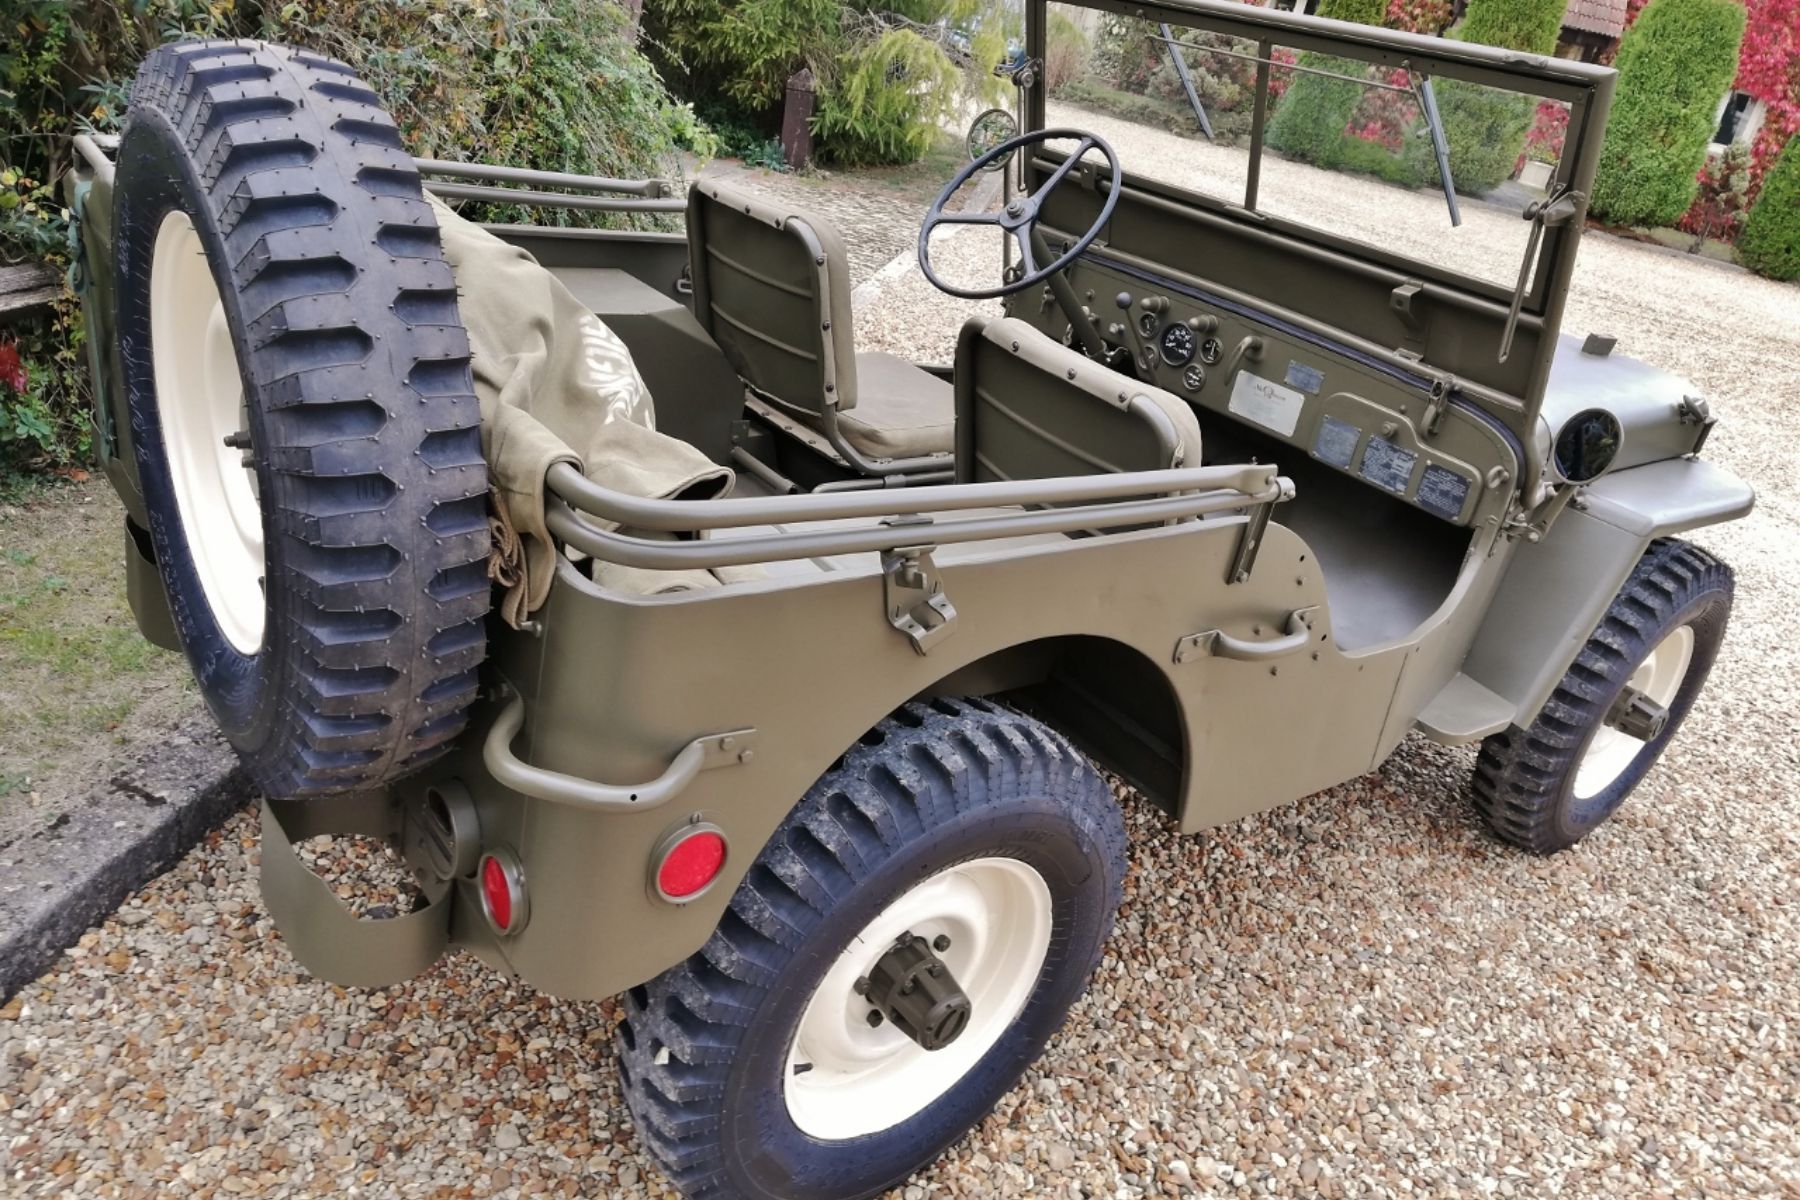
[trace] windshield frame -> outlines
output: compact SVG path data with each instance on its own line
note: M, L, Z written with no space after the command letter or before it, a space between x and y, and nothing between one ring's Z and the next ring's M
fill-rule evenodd
M1267 60L1273 47L1320 53L1388 69L1406 69L1429 79L1454 79L1568 103L1570 116L1564 148L1551 179L1550 195L1565 189L1579 198L1574 219L1545 226L1520 311L1539 320L1543 330L1524 392L1515 402L1531 417L1539 409L1560 327L1616 77L1613 68L1341 21L1299 15L1232 0L1056 0L1061 6L1086 8L1233 38L1256 45L1258 55ZM1257 113L1250 141L1246 194L1240 204L1134 174L1122 163L1130 187L1212 210L1257 230L1273 232L1388 271L1402 272L1504 307L1512 302L1514 289L1254 208L1263 149L1268 67L1258 69ZM1049 0L1025 0L1025 54L1028 61L1044 61ZM1027 132L1046 128L1046 90L1041 70L1023 95L1022 126Z

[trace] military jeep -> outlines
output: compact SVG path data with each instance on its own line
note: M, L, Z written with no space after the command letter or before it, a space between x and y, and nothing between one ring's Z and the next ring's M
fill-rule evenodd
M128 593L144 636L187 654L211 710L263 794L263 890L293 955L321 978L373 987L408 978L456 947L561 998L623 997L619 1070L640 1138L688 1197L872 1196L929 1161L1012 1089L1082 993L1111 928L1126 869L1125 825L1102 770L1124 779L1184 832L1198 832L1372 771L1414 730L1445 744L1478 743L1473 800L1497 836L1540 855L1571 846L1617 810L1675 735L1705 681L1730 615L1730 570L1677 535L1748 512L1752 491L1699 456L1714 416L1685 383L1613 352L1608 331L1564 332L1563 318L1614 79L1611 70L1209 0L1057 6L1076 25L1179 63L1196 127L1144 130L1046 94L1047 4L1031 0L1016 82L1020 135L984 138L922 222L919 267L948 293L1001 301L963 326L948 367L858 350L843 241L822 217L710 178L689 188L410 158L374 94L340 63L260 42L164 46L145 61L119 141L82 138L73 179L105 470L124 502ZM614 431L643 453L577 454L569 425L521 472L512 434L549 423L544 396L504 390L568 339L558 322L507 323L538 296L614 357L608 378L654 400L654 420ZM1280 94L1310 79L1412 106L1388 157L1433 165L1423 188L1278 153ZM1546 180L1458 198L1443 110L1480 91L1559 112L1567 132ZM328 833L388 837L420 885L415 911L386 921L356 919L295 857L295 841ZM667 216L685 231L517 225L467 230L438 200ZM632 486L652 452L700 460L707 494ZM987 279L951 278L949 238L1004 238ZM1237 73L1235 144L1200 97L1212 74ZM456 244L499 256L492 272L446 258ZM994 204L967 203L970 187L1000 177ZM1505 242L1511 257L1477 267L1475 251Z

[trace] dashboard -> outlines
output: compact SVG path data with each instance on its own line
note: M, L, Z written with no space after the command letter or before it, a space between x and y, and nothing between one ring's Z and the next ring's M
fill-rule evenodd
M1432 381L1229 298L1110 255L1090 251L1071 271L1071 281L1115 360L1129 355L1139 377L1189 401L1201 412L1222 415L1303 451L1316 460L1445 521L1465 526L1486 520L1504 508L1505 486L1524 454L1504 427L1453 394L1434 408ZM1030 295L1016 298L1013 314L1072 344L1074 332L1058 307L1045 301L1033 313Z

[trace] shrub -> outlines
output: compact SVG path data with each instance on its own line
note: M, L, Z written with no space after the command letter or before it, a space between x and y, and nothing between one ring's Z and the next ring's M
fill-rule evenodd
M830 56L840 28L842 7L838 0L647 0L643 8L645 34L662 56L663 66L686 96L702 101L727 101L741 119L757 120L766 126L781 104L787 79L808 62L818 63Z
M819 103L813 126L823 149L833 161L848 165L913 162L922 157L936 139L938 126L952 117L958 109L956 83L960 72L938 46L910 29L894 29L843 54L819 81Z
M1745 264L1759 273L1780 280L1800 280L1800 137L1790 141L1765 176L1759 196L1746 221L1739 243L1740 256Z
M1463 21L1456 31L1458 40L1545 55L1553 54L1558 42L1566 0L1470 0Z
M673 128L695 126L692 111L672 101L649 62L631 45L621 7L575 0L489 0L479 7L450 0L404 0L376 5L357 0L290 0L273 20L267 36L327 53L355 67L395 117L410 150L420 155L616 177L666 177L680 173ZM588 214L549 211L529 214L515 206L491 206L471 214L483 219L594 223Z
M915 161L937 136L937 123L955 116L959 98L997 101L1003 87L991 73L1006 45L1009 18L984 8L984 0L889 0L878 10L842 0L649 0L644 9L646 36L677 89L711 113L723 110L731 124L747 126L768 137L777 131L787 80L804 66L812 69L818 93L813 129L821 155L848 165Z
M1668 225L1675 222L1696 196L1698 172L1705 160L1718 101L1732 83L1745 24L1745 10L1734 0L1653 0L1624 37L1618 55L1619 82L1590 207L1598 217L1623 225Z
M1358 83L1301 72L1291 72L1291 79L1265 130L1265 144L1285 155L1328 168L1343 164L1347 127L1366 90ZM1317 15L1366 24L1381 24L1387 10L1387 0L1322 0ZM1301 66L1352 74L1362 69L1360 64L1309 52L1298 59Z
M1434 88L1456 190L1477 196L1492 190L1513 175L1537 115L1538 103L1526 95L1449 79ZM1555 52L1565 0L1470 0L1466 16L1453 35L1459 40L1545 55ZM1438 174L1429 136L1422 136L1410 141L1407 152L1415 176L1423 183L1436 183Z
M1085 72L1089 53L1088 39L1081 29L1063 12L1051 9L1048 14L1046 33L1046 50L1044 64L1044 81L1047 92L1054 94Z

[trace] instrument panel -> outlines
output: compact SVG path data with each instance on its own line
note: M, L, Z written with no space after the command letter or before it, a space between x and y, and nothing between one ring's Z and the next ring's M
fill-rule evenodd
M1435 431L1421 435L1433 402L1430 381L1235 304L1166 279L1146 279L1122 264L1116 267L1090 256L1074 268L1073 281L1110 352L1132 361L1138 374L1200 408L1225 415L1301 449L1313 458L1446 521L1467 526L1503 507L1503 482L1520 457L1509 433L1470 404L1443 405L1434 415ZM1046 304L1042 313L1014 312L1073 341L1073 330L1059 331L1061 313Z

